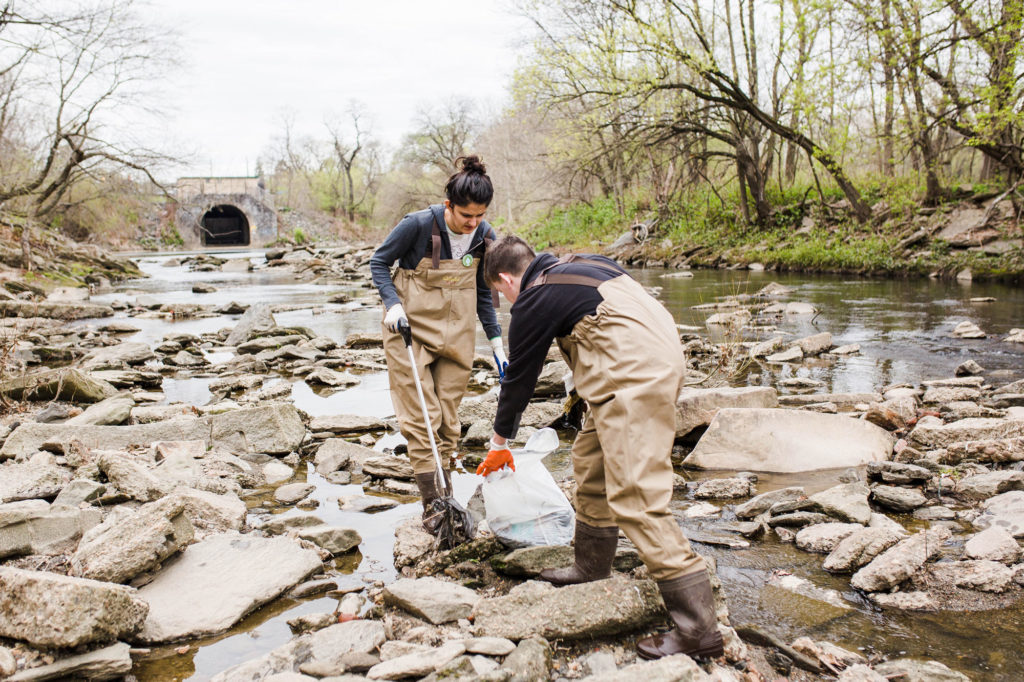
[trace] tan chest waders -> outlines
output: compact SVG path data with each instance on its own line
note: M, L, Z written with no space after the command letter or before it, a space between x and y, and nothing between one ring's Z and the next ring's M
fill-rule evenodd
M467 388L474 353L477 297L476 278L480 258L440 260L441 241L439 228L435 219L432 231L432 255L421 260L413 271L399 268L393 279L412 330L412 347L430 420L444 465L449 466L448 459L456 450L461 433L457 410ZM387 362L392 401L403 435L407 439L409 456L415 473L424 474L435 470L429 437L420 406L410 359L401 335L384 327L382 332Z

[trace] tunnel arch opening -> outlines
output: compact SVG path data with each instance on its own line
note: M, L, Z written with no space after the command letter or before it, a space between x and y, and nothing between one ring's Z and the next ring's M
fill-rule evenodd
M201 241L204 246L248 246L250 242L250 231L249 222L242 210L230 204L215 205L205 212L200 222L201 230Z

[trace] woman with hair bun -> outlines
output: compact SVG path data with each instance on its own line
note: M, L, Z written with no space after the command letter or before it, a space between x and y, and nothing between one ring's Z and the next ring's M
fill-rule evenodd
M384 304L383 334L392 400L403 436L408 440L408 452L424 507L424 526L433 533L436 529L428 515L430 503L440 495L434 481L435 465L407 351L398 329L403 320L411 326L414 354L438 448L447 473L462 431L456 411L466 392L474 354L475 320L479 318L502 373L507 361L489 287L484 283L479 266L486 244L497 237L484 218L494 191L483 162L476 155L457 158L457 170L447 181L444 202L404 216L372 256L370 263L372 278ZM392 279L391 268L397 260L398 266Z

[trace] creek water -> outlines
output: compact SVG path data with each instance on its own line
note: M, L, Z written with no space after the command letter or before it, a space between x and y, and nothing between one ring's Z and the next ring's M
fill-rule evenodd
M750 364L729 383L774 386L782 379L797 376L823 381L821 392L869 392L890 384L948 377L959 363L971 358L985 368L989 382L996 385L1024 377L1024 346L1002 341L1012 327L1024 327L1024 289L1000 284L876 279L735 271L695 271L692 278L671 277L672 271L652 269L632 273L645 285L660 288L659 297L681 325L693 326L697 334L708 335L703 321L714 311L694 310L693 306L756 291L773 280L794 290L786 299L810 302L820 313L773 321L780 331L798 337L823 331L831 332L834 345L860 344L860 353L848 357L822 356L791 365ZM1024 628L1024 608L1018 605L991 611L917 613L879 610L850 588L848 577L834 577L820 569L822 557L769 538L737 550L694 541L695 550L716 559L734 624L752 624L787 641L802 635L885 657L907 656L936 659L976 680L1024 679L1024 653L1019 644ZM123 282L110 292L92 297L97 301L130 300L143 293L165 302L214 304L261 302L293 308L274 315L280 326L303 326L340 341L353 332L378 332L381 314L379 306L325 303L330 295L344 291L364 300L372 293L363 282L299 283L279 269L259 269L251 273L193 272L162 255L136 259L149 278ZM140 680L203 680L232 665L270 651L292 637L285 621L303 613L333 611L337 601L322 597L303 601L281 598L251 614L225 634L156 649L137 657L133 673ZM316 485L317 513L326 523L356 528L364 539L358 550L335 560L331 572L340 586L392 580L396 575L392 562L393 529L399 521L419 513L418 502L375 514L340 512L337 497L361 492L360 485L334 485L300 464L292 481L307 480ZM314 391L299 379L276 377L267 382L293 381L291 395L297 407L314 416L345 413L385 417L393 414L385 372L362 373L360 386L330 394ZM131 318L141 330L128 339L156 344L165 334L176 332L199 334L233 326L238 315L173 321ZM770 577L783 570L840 593L846 609L764 586ZM809 494L838 484L838 471L759 476L757 493L792 485L803 485ZM201 405L210 400L209 377L170 376L162 383L166 399ZM729 504L716 503L723 509L722 517L685 521L685 532L725 535L715 528L734 519ZM274 505L271 488L246 499L253 515L298 513ZM989 334L984 340L953 339L949 332L963 320L973 321ZM469 472L455 475L456 497L466 501L480 480ZM563 436L562 447L545 461L557 475L569 469L568 441ZM193 294L190 286L199 281L215 284L215 293ZM261 251L221 254L261 262ZM489 355L489 345L478 327L477 351ZM729 474L682 472L687 478L720 477ZM375 448L393 446L401 437L387 435ZM207 356L214 364L231 356L211 350ZM508 305L504 302L498 317L507 328ZM993 297L994 302L970 303L978 297ZM683 508L690 503L681 496L674 503ZM895 517L911 527L913 519Z

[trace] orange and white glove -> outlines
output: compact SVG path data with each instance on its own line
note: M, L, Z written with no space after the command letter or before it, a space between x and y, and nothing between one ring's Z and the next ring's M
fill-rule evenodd
M485 459L478 467L476 471L476 475L486 476L499 470L506 466L515 472L515 467L513 457L511 452L507 445L501 445L495 444L492 440L489 444L490 449Z

